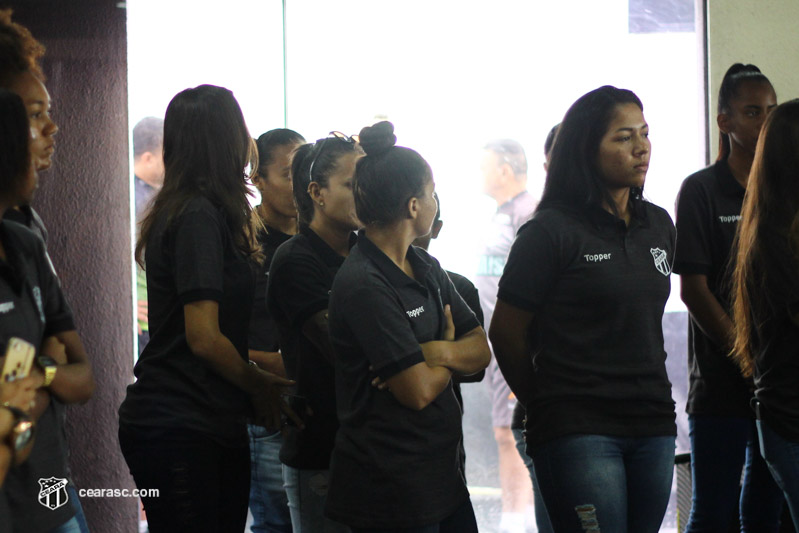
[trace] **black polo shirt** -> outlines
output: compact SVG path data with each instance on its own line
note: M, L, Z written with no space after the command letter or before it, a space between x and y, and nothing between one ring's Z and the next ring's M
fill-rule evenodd
M45 337L75 329L72 313L61 291L59 283L50 265L42 240L22 225L4 219L0 224L0 235L7 257L6 261L0 260L0 348L4 353L8 339L15 336L30 342L38 349ZM37 423L37 433L33 448L27 461L19 466L11 468L5 481L0 499L7 498L16 531L47 531L69 520L75 514L72 506L63 506L55 510L44 507L38 502L39 478L67 478L67 451L60 423L62 407L58 401L52 401Z
M735 180L726 161L721 161L686 178L681 187L676 204L676 224L678 237L675 255L674 272L681 275L699 274L707 276L708 287L724 309L730 314L730 277L732 273L731 252L746 190ZM737 366L724 350L703 333L691 314L688 333L688 358L690 382L686 411L691 414L701 414L752 417L753 412L749 405L753 392L749 381L743 378Z
M243 391L226 380L190 350L186 337L184 306L192 302L210 300L219 303L219 325L221 333L230 340L243 360L248 361L247 338L254 284L254 266L236 247L222 210L202 196L190 200L180 214L167 224L165 214L157 221L148 239L145 253L151 338L133 369L138 381L128 387L126 397L119 410L120 426L154 436L165 430L176 428L204 433L223 445L238 446L246 443L246 419L251 410L249 399Z
M454 272L446 271L453 285L458 293L464 301L475 314L480 326L484 327L484 318L480 303L479 293L474 284L466 277ZM485 375L485 370L481 370L480 372L470 375L453 374L453 390L455 394L462 411L464 406L460 385L462 383L474 383L482 381Z
M362 233L335 279L330 302L330 336L336 356L336 390L340 426L331 463L331 479L326 508L329 517L353 527L406 528L435 523L450 515L468 496L459 461L459 445L461 437L461 412L450 384L431 404L419 411L404 407L390 391L377 389L370 384L375 375L385 380L424 360L420 343L442 339L445 325L443 307L450 303L457 338L480 325L474 314L459 295L437 261L420 248L410 247L407 256L418 281L409 277Z
M568 434L594 434L627 437L676 435L674 404L666 371L662 326L664 308L670 292L670 268L674 253L675 229L667 212L651 203L638 201L633 204L633 215L629 225L597 206L586 212L555 208L543 209L521 228L512 249L499 286L498 298L516 307L535 313L534 384L530 401L526 406L528 443L534 445Z
M258 269L256 278L253 307L250 320L248 344L250 349L259 351L276 352L279 348L279 341L277 328L266 305L267 284L271 262L278 247L292 237L268 225L264 231L259 232L258 240L264 255L264 261Z
M272 260L267 291L267 306L278 328L281 352L288 377L297 382L295 394L305 399L314 415L304 417L305 428L301 431L292 426L286 428L280 453L280 462L297 469L328 469L338 423L336 416L333 366L323 354L302 332L303 325L315 314L328 308L329 297L335 276L345 258L339 255L308 226L302 225L298 233L278 248ZM352 233L353 245L355 237Z

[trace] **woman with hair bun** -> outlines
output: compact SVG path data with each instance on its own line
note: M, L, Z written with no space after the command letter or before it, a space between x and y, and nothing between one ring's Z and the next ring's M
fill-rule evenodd
M324 516L331 454L338 425L335 409L333 356L328 337L328 302L334 277L354 243L356 230L360 224L355 214L352 186L356 163L363 154L355 139L334 131L330 137L299 147L294 153L291 168L293 191L299 222L299 233L281 245L275 253L271 264L267 289L267 306L277 326L280 348L287 376L298 382L289 401L303 421L304 427L286 426L279 457L283 465L283 476L294 533L333 533L348 532L349 528Z
M786 497L794 525L799 528L799 278L799 137L799 99L780 104L768 117L760 134L748 183L735 249L736 266L733 273L732 304L735 336L733 352L745 376L754 376L755 398L760 451L777 483Z
M681 187L676 206L676 225L679 237L676 245L674 271L680 275L681 297L690 313L688 355L690 385L687 407L691 448L692 506L686 529L688 533L725 530L738 513L742 532L776 532L779 528L783 497L758 451L755 414L750 405L753 394L751 379L744 378L729 355L734 337L731 315L731 274L734 267L732 248L761 126L776 105L776 94L769 80L756 66L737 63L729 68L721 84L718 100L719 154L715 164L686 178Z
M473 374L487 367L490 356L485 333L436 260L410 243L429 232L436 213L432 170L416 151L397 146L391 123L382 122L362 130L359 139L367 155L358 162L354 184L355 208L365 227L334 281L330 303L330 337L335 353L337 407L340 425L331 462L331 482L326 509L327 515L351 526L355 532L477 532L476 522L460 465L461 412L452 389L452 373Z
M652 533L659 531L671 491L676 431L674 405L666 372L662 317L670 291L670 271L676 231L667 212L641 198L652 149L640 99L631 91L605 85L580 97L566 113L553 144L542 199L532 219L521 227L513 244L499 286L497 304L489 330L496 359L510 386L527 411L526 441L553 530L562 533L593 531Z

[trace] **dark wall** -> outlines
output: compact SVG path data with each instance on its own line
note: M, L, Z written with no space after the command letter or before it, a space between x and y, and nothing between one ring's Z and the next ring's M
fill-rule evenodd
M40 174L40 188L34 203L51 233L47 245L75 314L77 327L92 361L97 386L94 396L87 404L68 409L67 430L74 481L78 488L134 488L117 441L117 410L131 377L133 342L127 105L127 64L126 15L123 2L108 0L0 0L0 6L14 8L14 19L25 26L48 48L43 65L53 104L53 116L60 129L52 169ZM82 498L92 531L105 533L137 531L138 500L130 498Z

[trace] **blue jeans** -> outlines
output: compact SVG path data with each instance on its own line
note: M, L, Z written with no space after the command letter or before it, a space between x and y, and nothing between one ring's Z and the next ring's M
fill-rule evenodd
M249 425L248 430L250 441L251 475L249 505L253 518L251 529L252 533L291 533L292 529L287 496L283 486L282 467L279 458L282 437L279 431L273 432L261 426Z
M351 533L349 527L324 517L324 510L329 484L329 470L301 470L283 465L283 476L294 533Z
M659 530L670 496L674 465L675 437L670 436L639 438L630 438L595 435L569 435L527 449L534 461L535 471L553 528L559 533L579 533L604 531L618 533L655 533Z
M68 493L69 503L72 505L76 512L75 516L63 524L51 530L50 533L89 533L89 531L81 504L78 495L77 491L70 481L67 485L66 489Z
M771 429L766 422L758 420L757 425L759 436L761 454L765 460L777 484L783 492L789 507L794 525L799 531L799 443L786 440Z
M538 533L553 533L552 526L541 494L532 459L527 453L523 430L519 429L512 429L513 434L517 449L528 471L531 478L533 489L535 516Z
M759 454L755 421L749 418L725 416L699 415L689 415L689 431L692 459L691 463L693 490L691 514L684 532L693 533L727 531L737 509L740 515L741 532L776 533L779 529L783 498L782 492L774 481L765 462ZM744 473L742 488L741 483L742 468Z

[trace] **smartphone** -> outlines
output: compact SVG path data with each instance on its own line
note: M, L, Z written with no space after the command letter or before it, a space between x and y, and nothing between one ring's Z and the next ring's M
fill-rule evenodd
M30 343L22 339L15 337L11 337L8 342L5 354L5 360L0 378L4 382L10 382L27 377L31 369L35 354L35 347Z

